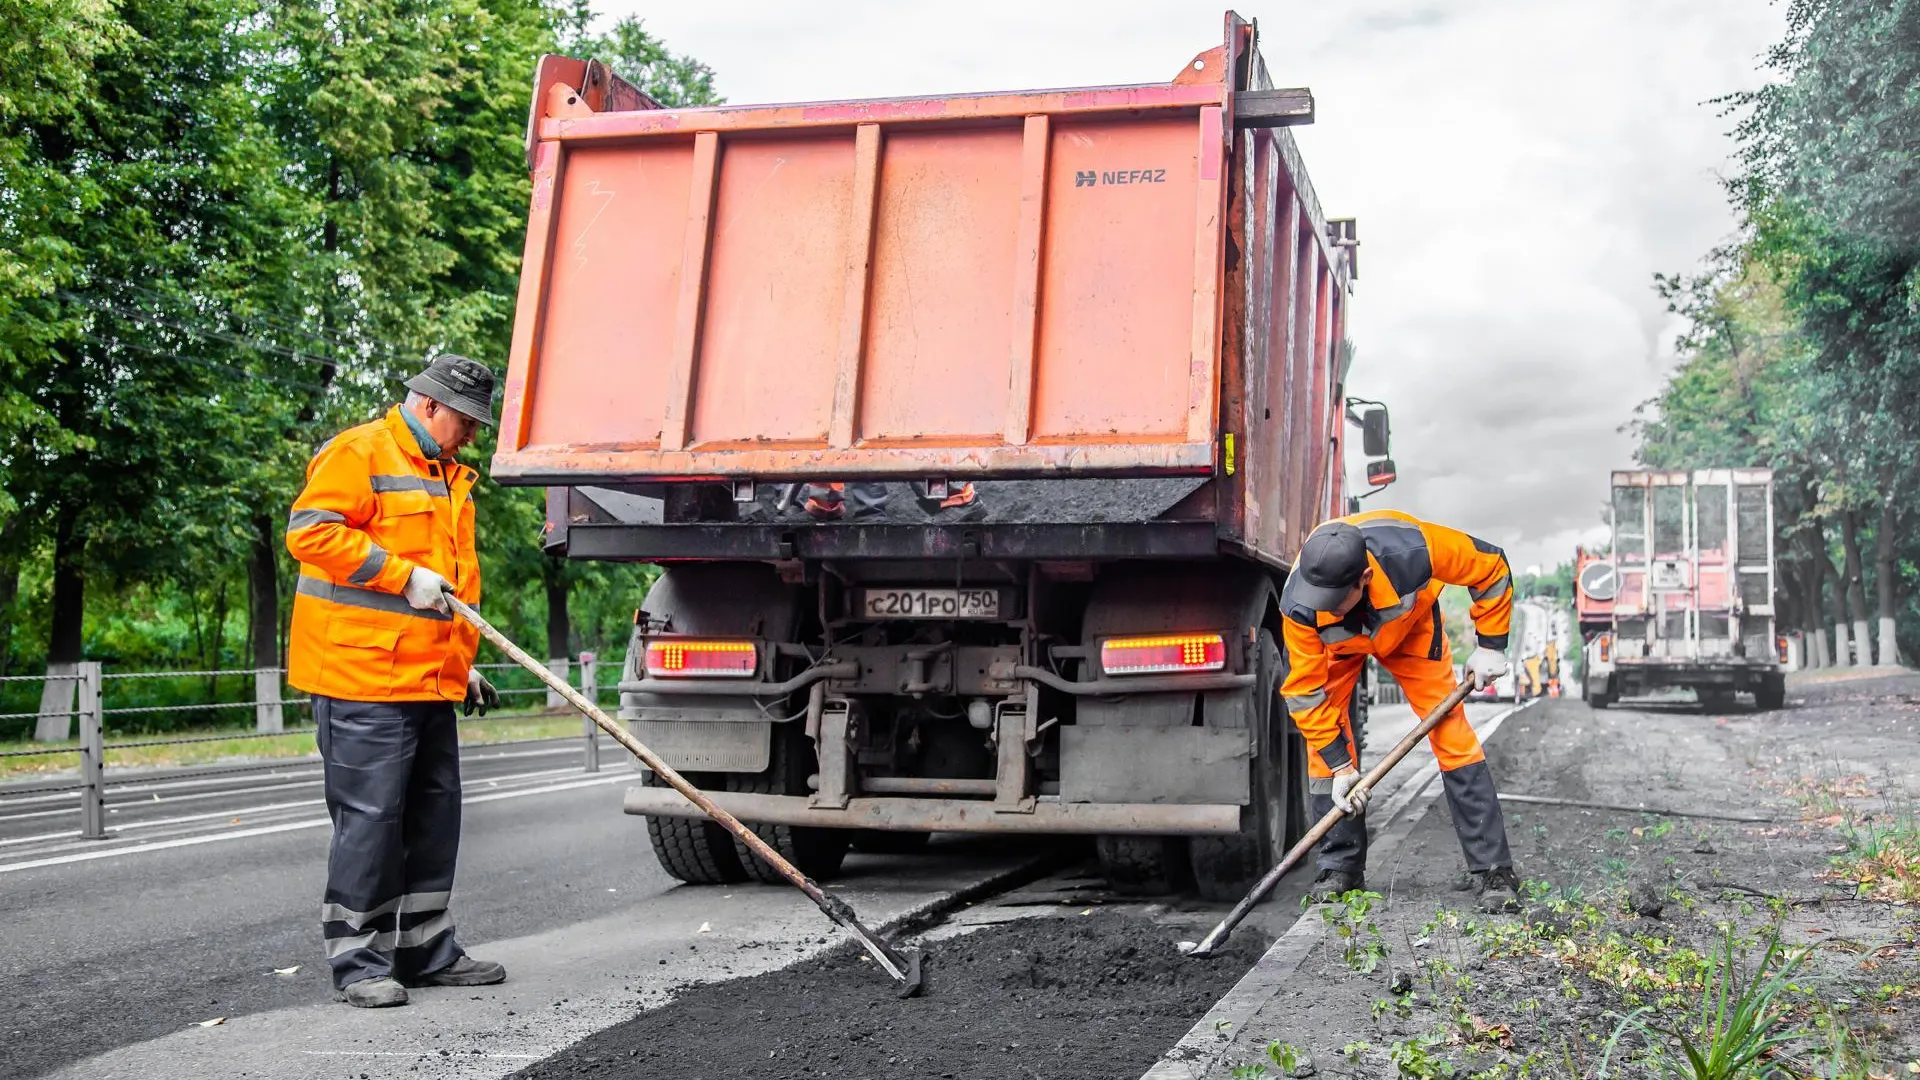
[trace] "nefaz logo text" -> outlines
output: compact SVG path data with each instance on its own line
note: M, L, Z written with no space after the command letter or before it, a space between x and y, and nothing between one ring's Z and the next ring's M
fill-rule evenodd
M1103 171L1075 170L1074 187L1156 184L1166 182L1166 168L1154 169L1112 170Z

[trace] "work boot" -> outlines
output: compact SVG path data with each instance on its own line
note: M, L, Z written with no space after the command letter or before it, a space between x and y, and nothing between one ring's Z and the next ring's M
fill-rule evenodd
M1514 912L1521 910L1519 892L1521 883L1515 871L1510 867L1497 867L1477 874L1478 882L1478 906L1481 911L1491 914Z
M358 1008L383 1008L407 1005L409 1000L406 988L394 978L382 976L353 982L341 990L341 999Z
M1346 893L1364 888L1364 879L1362 873L1324 868L1309 888L1308 897L1313 903L1328 903L1337 902Z
M506 975L503 965L496 962L474 960L469 956L463 955L453 963L435 972L419 977L414 984L421 986L455 986L466 987L497 984L504 982Z

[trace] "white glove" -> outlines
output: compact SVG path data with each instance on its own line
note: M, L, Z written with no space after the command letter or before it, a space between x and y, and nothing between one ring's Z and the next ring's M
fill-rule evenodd
M411 572L403 591L404 598L413 608L421 610L433 610L445 613L449 611L444 592L449 588L447 581L440 575L426 568L416 566Z
M1357 815L1364 810L1370 795L1370 788L1356 788L1361 778L1360 773L1351 767L1334 775L1331 795L1333 803L1344 812L1351 815Z
M1469 673L1473 676L1476 685L1483 687L1491 685L1495 679L1510 672L1510 665L1504 653L1482 646L1472 653L1466 665Z

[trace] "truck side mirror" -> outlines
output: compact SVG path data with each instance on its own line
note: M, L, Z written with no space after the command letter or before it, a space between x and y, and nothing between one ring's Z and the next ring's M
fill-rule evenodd
M1362 437L1362 445L1364 454L1369 457L1380 457L1389 453L1389 418L1387 409L1383 406L1369 409L1361 415Z
M1368 462L1366 474L1369 483L1376 487L1382 487L1392 484L1397 478L1395 464L1391 458L1384 458L1378 461Z

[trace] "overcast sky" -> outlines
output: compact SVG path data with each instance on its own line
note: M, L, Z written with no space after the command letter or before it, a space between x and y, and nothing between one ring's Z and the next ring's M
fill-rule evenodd
M1717 179L1727 168L1729 123L1708 99L1757 84L1759 56L1783 32L1781 9L1765 0L1342 0L1314 3L1243 0L1240 14L1260 21L1262 50L1276 84L1311 86L1317 97L1317 125L1296 132L1327 213L1359 218L1362 272L1350 326L1358 358L1349 391L1391 404L1399 483L1370 501L1464 527L1508 548L1517 567L1563 561L1601 519L1608 470L1631 465L1631 440L1617 431L1658 387L1670 360L1674 325L1650 287L1653 272L1688 269L1735 228ZM1193 54L1221 43L1223 0L1033 0L662 3L604 0L610 15L636 14L672 48L712 65L722 94L741 104L1169 80Z

